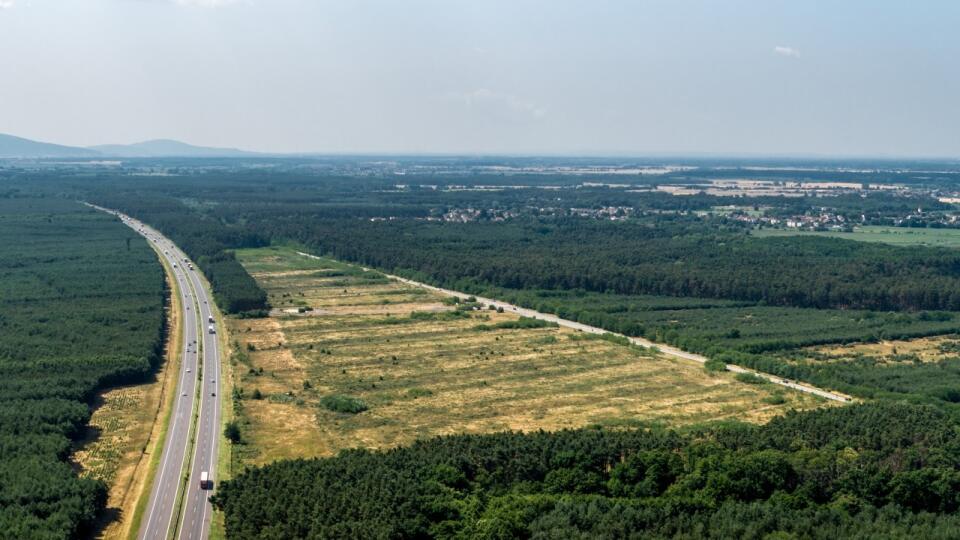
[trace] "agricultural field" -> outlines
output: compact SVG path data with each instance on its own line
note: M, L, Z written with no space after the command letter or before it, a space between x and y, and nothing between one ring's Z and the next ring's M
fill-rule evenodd
M916 245L951 248L960 248L960 229L934 228L917 228L878 226L861 226L855 228L853 232L809 231L798 231L774 229L757 229L752 231L752 235L760 237L805 236L818 236L868 242L876 242L895 245Z
M467 309L433 293L387 279L379 273L327 259L310 259L284 247L237 250L236 257L267 292L273 311L269 318L231 320L231 336L235 341L236 400L243 443L234 459L243 464L260 464L288 457L333 455L345 447L388 448L436 435L514 430L553 430L595 425L628 426L660 421L674 425L729 419L762 422L787 410L819 407L822 403L813 397L737 381L729 374L707 374L700 365L671 358L496 311Z

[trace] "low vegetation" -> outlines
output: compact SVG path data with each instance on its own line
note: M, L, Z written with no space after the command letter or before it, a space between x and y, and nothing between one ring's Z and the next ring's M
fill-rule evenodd
M233 320L230 333L239 340L234 359L244 444L236 446L237 466L269 462L282 457L327 456L352 447L389 448L432 436L459 432L480 433L507 430L563 429L591 425L629 426L656 420L680 424L734 418L759 422L790 409L820 406L816 398L791 392L776 406L763 402L773 391L736 382L731 374L707 374L695 363L658 356L655 352L631 346L617 337L579 333L544 321L486 309L458 310L469 303L452 303L422 289L369 277L381 275L328 259L310 259L285 248L238 250L237 256L268 293L275 315L266 319Z
M341 395L324 396L319 402L330 411L349 414L356 414L367 410L368 406L361 400L353 397Z

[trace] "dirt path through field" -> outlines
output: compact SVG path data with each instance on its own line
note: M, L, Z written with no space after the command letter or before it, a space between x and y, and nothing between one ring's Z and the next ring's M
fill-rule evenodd
M514 305L503 301L471 295L430 285L394 275L383 274L389 278L406 284L415 286L450 296L454 296L464 299L471 296L475 297L477 302L484 305L508 310L521 316L544 320L579 331L596 334L605 334L622 335L596 327L560 318L555 315L544 313ZM728 370L735 373L750 373L779 385L834 401L846 403L852 401L851 397L835 392L823 389L806 384L782 379L769 374L752 370L735 365L727 364ZM708 358L698 354L692 353L664 344L660 344L641 338L625 336L632 344L648 348L655 348L666 355L702 363L706 362ZM299 255L319 259L317 256L298 251Z

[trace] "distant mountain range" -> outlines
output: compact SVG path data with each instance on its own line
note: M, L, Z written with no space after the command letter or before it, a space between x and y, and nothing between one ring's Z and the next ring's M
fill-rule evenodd
M0 159L9 158L129 158L146 157L150 158L165 157L254 157L262 154L230 148L201 147L174 140L159 139L126 145L100 145L86 148L66 146L35 141L10 135L0 134Z

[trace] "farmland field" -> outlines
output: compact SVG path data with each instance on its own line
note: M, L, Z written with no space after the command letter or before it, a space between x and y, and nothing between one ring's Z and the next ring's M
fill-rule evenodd
M916 228L881 226L862 226L855 228L853 232L811 231L797 231L773 229L759 229L752 231L753 236L763 237L802 236L818 236L868 242L876 242L895 245L919 245L935 247L960 248L960 229L934 228Z
M383 275L328 259L311 260L283 247L237 250L236 256L268 294L274 310L270 318L232 320L231 336L236 340L237 399L245 445L238 445L236 460L253 465L287 457L326 456L348 447L386 448L441 434L573 428L597 424L623 426L662 421L677 425L724 419L763 421L792 408L812 408L821 404L813 397L737 382L730 374L708 375L698 364L672 359L565 329L520 323L516 315L486 310L462 310L430 292L386 279ZM337 411L344 402L366 409L358 414Z

